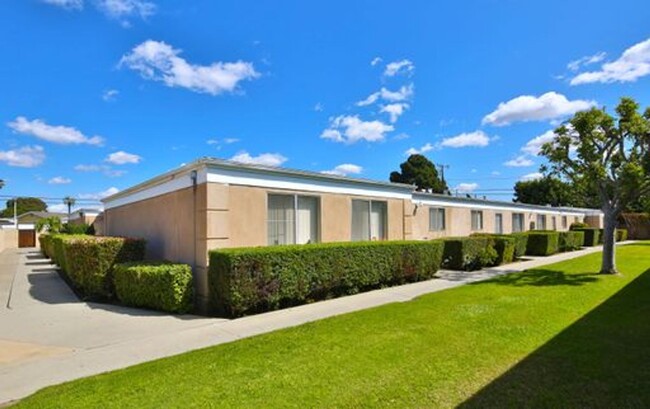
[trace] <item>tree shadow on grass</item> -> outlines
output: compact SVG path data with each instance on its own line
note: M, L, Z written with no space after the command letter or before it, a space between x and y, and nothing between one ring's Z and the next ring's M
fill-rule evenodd
M489 282L501 285L516 286L578 286L598 281L599 274L595 273L589 273L567 274L561 271L542 269L526 270L520 273L508 274L496 277Z
M649 408L650 402L650 269L614 295L472 396L458 407L463 409L484 408Z

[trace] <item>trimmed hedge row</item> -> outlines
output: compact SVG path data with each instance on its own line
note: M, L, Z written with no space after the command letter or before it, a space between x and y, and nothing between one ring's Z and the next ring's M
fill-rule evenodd
M555 231L530 231L528 234L527 250L525 254L535 256L546 256L554 254L559 251L559 233Z
M595 228L573 228L572 231L579 231L584 233L584 237L583 246L588 247L592 247L598 245L600 241L600 230Z
M626 229L616 229L616 241L626 241L628 238L628 230Z
M447 269L456 270L472 271L480 269L486 266L490 266L494 265L498 256L494 247L490 245L490 237L487 235L476 235L476 236L452 238L443 238L444 247L442 267Z
M518 259L526 255L527 246L528 240L528 234L525 232L520 232L516 233L509 234L509 236L515 239L514 259Z
M164 262L126 263L114 265L114 281L115 293L119 301L126 305L149 308L175 313L186 313L192 309L193 293L192 272L189 265Z
M208 276L211 310L219 315L236 316L282 308L288 306L354 293L378 287L431 279L440 267L443 253L443 241L396 241L392 242L358 242L229 249L211 251Z
M584 232L580 231L567 231L559 233L559 251L563 252L577 250L581 248L584 242Z
M488 249L486 254L483 255L483 263L474 263L473 269L481 268L485 266L490 266L499 265L512 262L515 258L517 244L519 239L510 235L483 233L473 233L470 237L486 238L488 240L486 245L494 249L496 255L487 259L486 257L493 253ZM455 241L459 239L451 239Z

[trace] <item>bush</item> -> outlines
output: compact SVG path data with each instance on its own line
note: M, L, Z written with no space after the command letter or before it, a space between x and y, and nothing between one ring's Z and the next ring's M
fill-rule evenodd
M528 234L524 232L516 232L518 233L513 233L509 236L514 238L515 240L514 258L517 259L522 258L526 254L528 239Z
M589 228L589 225L585 223L579 222L575 222L571 224L569 228L571 230L578 230L582 229Z
M491 248L497 253L493 261L486 263L480 263L486 266L493 265L499 265L509 263L513 261L515 256L515 248L517 243L517 239L511 236L499 234L479 233L475 233L470 236L473 237L484 237L488 239L487 248ZM491 253L489 249L486 253ZM486 262L488 259L484 259Z
M337 243L248 248L217 250L211 251L208 278L211 309L219 315L238 316L255 312L266 311L385 286L430 279L434 277L441 264L443 245L441 241L396 241L392 242L371 242Z
M574 231L582 231L584 234L584 239L583 246L588 247L599 245L598 244L600 240L600 236L599 229L591 228L583 228L579 229L574 229Z
M86 297L111 298L113 294L112 275L114 264L143 260L145 251L145 241L141 239L135 239L114 237L68 236L62 240L64 251L64 264L60 265L75 287Z
M538 256L546 256L554 254L559 251L559 233L554 231L532 231L528 232L527 255Z
M566 251L572 251L577 250L581 248L584 242L584 231L565 231L559 233L559 251L565 252Z
M604 242L604 229L598 229L598 244L603 244Z
M477 270L487 266L495 265L498 255L491 244L491 236L487 235L478 235L469 237L449 238L442 239L444 246L442 267L448 269L470 271ZM495 252L492 252L485 249L489 247Z
M41 251L45 257L50 258L52 258L52 236L49 234L42 234L40 235L39 236L39 240Z
M616 229L616 241L626 241L628 237L628 233L627 229Z
M177 264L166 262L137 263L130 263L116 264L114 268L114 283L116 295L119 301L127 305L154 309L174 313L184 313L190 311L192 307L193 288L191 266L184 264Z

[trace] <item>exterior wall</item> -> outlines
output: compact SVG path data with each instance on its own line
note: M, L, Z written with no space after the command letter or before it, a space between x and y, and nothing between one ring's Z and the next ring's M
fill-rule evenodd
M197 293L200 299L206 292L206 282L207 255L205 226L207 225L205 200L206 194L206 185L202 184L197 186L183 189L148 199L108 209L104 213L104 225L106 235L143 238L147 240L147 259L163 259L190 264L193 268L196 282Z
M604 228L604 217L601 215L587 215L584 219L584 223L588 224L591 227L600 228L598 229Z
M11 249L18 248L18 230L14 229L0 229L0 251L7 249Z

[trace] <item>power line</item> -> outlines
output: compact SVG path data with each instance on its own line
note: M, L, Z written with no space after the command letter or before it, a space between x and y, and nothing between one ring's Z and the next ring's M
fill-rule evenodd
M18 196L14 195L0 195L0 199L11 199L28 198L26 197L40 199L44 201L63 201L64 197L46 197L42 196L20 195ZM96 204L101 204L101 201L96 199L89 199L75 198L75 202L87 203Z

